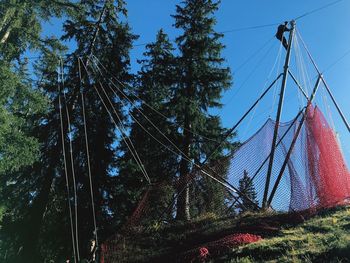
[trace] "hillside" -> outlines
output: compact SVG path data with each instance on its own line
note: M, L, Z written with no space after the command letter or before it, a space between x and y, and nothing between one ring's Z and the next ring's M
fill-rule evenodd
M180 223L153 227L146 232L140 231L133 231L128 238L124 238L123 245L118 254L118 261L133 262L350 262L350 206L324 210L315 215L281 214L246 214L236 218L216 219L214 215L209 214L204 218L186 224ZM254 241L254 235L261 236L261 240L254 243L236 246L241 241ZM241 234L249 233L253 235L243 235L243 240Z

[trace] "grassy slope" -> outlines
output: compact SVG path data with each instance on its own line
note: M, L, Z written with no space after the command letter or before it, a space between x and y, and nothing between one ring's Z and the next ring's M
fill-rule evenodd
M350 208L339 208L332 211L325 211L314 218L310 219L299 225L294 227L286 227L282 229L278 235L264 240L260 242L243 246L233 250L226 255L217 258L214 262L350 262Z
M217 252L209 250L210 256L206 262L350 262L350 207L333 208L322 212L305 221L303 217L299 215L273 214L246 214L238 218L216 219L213 215L185 224L180 223L162 226L155 226L146 233L142 232L135 232L131 234L131 238L124 239L125 244L119 253L120 257L118 262L187 262L191 261L196 262L193 257L186 257L187 251L197 251L198 247L205 246L209 242L217 240L233 233L248 233L261 235L264 239L258 243L254 243L236 248L229 248Z

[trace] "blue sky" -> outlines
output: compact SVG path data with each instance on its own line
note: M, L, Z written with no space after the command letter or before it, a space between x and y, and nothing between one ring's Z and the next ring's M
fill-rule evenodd
M212 112L222 115L223 125L229 127L233 125L260 94L264 87L270 83L282 70L285 53L280 47L279 43L274 37L276 26L272 26L263 28L226 33L222 41L226 46L223 55L233 74L233 87L223 95L223 108ZM322 71L329 68L324 75L345 115L350 119L349 89L350 85L350 54L329 69L334 62L350 49L350 0L343 0L338 3L320 11L305 17L297 21L297 28L319 66ZM222 0L220 8L216 15L217 21L216 30L220 32L239 28L278 23L295 18L307 12L332 2L328 0L296 0L292 1L270 0ZM180 32L172 27L174 21L170 14L175 14L175 5L181 2L177 0L126 0L129 14L128 19L134 33L141 36L135 45L154 41L156 33L161 27L173 40ZM239 140L244 140L256 131L266 120L270 116L274 119L277 106L277 98L280 81L276 87L238 129ZM350 136L322 87L315 102L325 114L330 122L334 124L341 140L344 152L349 164L350 158ZM305 88L311 91L316 73L312 68L304 53L297 53L294 49L291 61L291 68L300 79ZM287 121L294 117L300 107L304 102L290 78L287 83L286 98L282 115L282 121ZM131 53L132 61L132 71L136 72L139 67L135 60L142 58L145 47L141 45L134 48ZM49 25L45 25L44 34L59 34L62 25L60 20L55 20ZM261 51L242 67L240 67L253 53L263 47Z

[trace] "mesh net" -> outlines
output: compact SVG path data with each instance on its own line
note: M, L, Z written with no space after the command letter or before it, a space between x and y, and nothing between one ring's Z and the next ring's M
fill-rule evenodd
M243 143L230 155L200 169L194 169L185 181L176 179L172 182L155 185L146 192L132 216L122 230L101 245L101 262L105 263L114 262L128 262L137 261L137 253L133 252L150 246L143 241L145 235L157 227L159 223L164 224L168 223L175 219L177 207L180 198L184 198L183 190L189 187L190 213L192 218L233 216L243 211L252 210L262 206L274 130L276 123L270 119L253 135ZM300 114L292 121L279 124L278 135L268 192L268 196L271 201L271 208L278 211L293 212L319 209L348 203L350 195L350 175L335 134L318 108L309 105L305 118ZM272 199L271 192L275 185L288 152L293 144L292 151ZM159 205L163 196L158 194L168 192L168 200ZM218 179L220 182L213 180L208 174ZM232 186L228 190L227 185Z
M310 110L308 114L309 121L306 126L308 131L309 136L307 138L308 166L308 174L313 184L312 189L313 197L314 204L319 207L328 207L347 202L350 195L350 175L336 137L335 133L330 127L319 109L315 108Z

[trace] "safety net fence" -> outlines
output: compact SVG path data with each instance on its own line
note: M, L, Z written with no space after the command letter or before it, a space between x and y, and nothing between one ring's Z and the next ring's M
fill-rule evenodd
M146 237L160 226L168 224L175 220L180 203L184 203L182 198L187 198L189 212L192 219L210 216L217 218L230 216L234 216L240 212L259 209L263 206L264 195L275 126L275 121L268 119L260 129L228 156L199 169L195 169L187 176L186 180L175 180L171 183L160 183L152 186L146 191L134 212L122 229L101 244L100 253L100 262L104 263L115 262L130 262L137 261L138 250L146 249L150 244ZM306 112L297 115L294 120L279 124L278 134L267 194L270 208L276 211L291 212L311 211L349 203L350 194L350 174L348 169L335 133L326 120L319 108L309 105ZM183 194L188 187L188 195Z

